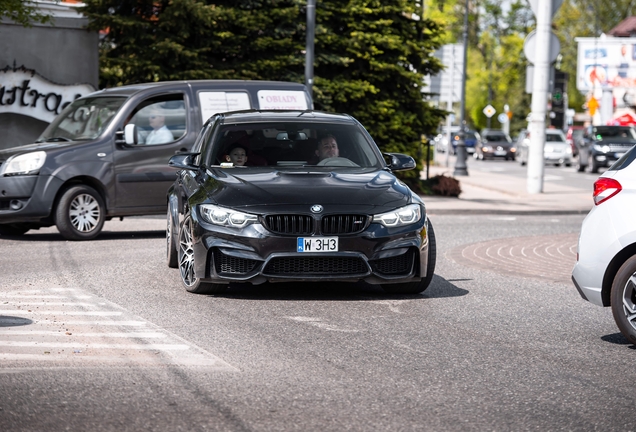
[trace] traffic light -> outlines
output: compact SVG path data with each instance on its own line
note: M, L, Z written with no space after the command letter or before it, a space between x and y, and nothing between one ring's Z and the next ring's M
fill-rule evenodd
M563 129L565 126L565 112L567 108L564 103L564 96L567 92L568 80L568 74L561 71L555 70L554 79L554 84L552 92L552 113L550 116L550 125L556 128Z

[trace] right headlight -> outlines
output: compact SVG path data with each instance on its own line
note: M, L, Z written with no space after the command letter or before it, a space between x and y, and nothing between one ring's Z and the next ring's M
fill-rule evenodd
M242 228L249 224L256 223L259 218L255 215L246 213L210 204L204 204L199 207L202 218L206 221L215 225L238 228Z
M373 222L380 223L388 227L397 227L404 226L416 223L422 218L422 207L418 204L411 204L393 211L380 214L373 216Z
M40 169L44 164L46 159L46 152L42 151L28 153L12 156L4 163L0 169L0 175L30 175L37 174Z

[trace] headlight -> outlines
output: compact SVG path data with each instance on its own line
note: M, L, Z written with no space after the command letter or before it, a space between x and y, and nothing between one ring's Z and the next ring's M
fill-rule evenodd
M416 204L412 204L393 211L373 216L373 222L380 223L388 227L398 227L416 223L422 218L422 210L420 205Z
M257 216L217 206L213 205L205 204L200 206L200 213L203 219L208 222L216 225L230 227L241 228L258 220Z
M610 151L610 147L607 145L594 144L593 148L595 148L593 149L599 152L606 153L607 153Z
M0 175L19 175L36 174L44 164L46 159L46 153L43 151L38 151L29 153L12 156L5 162L0 170Z

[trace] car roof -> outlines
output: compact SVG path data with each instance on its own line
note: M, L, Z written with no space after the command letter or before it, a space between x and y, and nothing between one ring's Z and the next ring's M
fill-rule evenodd
M283 121L287 122L292 121L304 122L303 121L338 123L345 123L350 124L357 123L350 115L338 113L329 113L321 111L311 110L245 110L219 114L222 123L254 123Z
M248 89L252 88L273 90L274 89L297 90L305 90L304 84L289 82L276 81L254 80L180 80L178 81L162 81L133 84L103 89L92 93L88 96L129 96L139 92L160 87L167 90L176 89L180 89L189 86L195 91L203 89L215 89L228 91L240 89Z

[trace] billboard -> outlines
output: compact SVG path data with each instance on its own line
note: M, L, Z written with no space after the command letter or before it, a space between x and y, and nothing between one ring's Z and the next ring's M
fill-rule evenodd
M616 107L636 105L636 38L601 37L603 38L576 38L578 45L576 88L584 93L592 93L598 98L603 89L611 89L616 103Z

